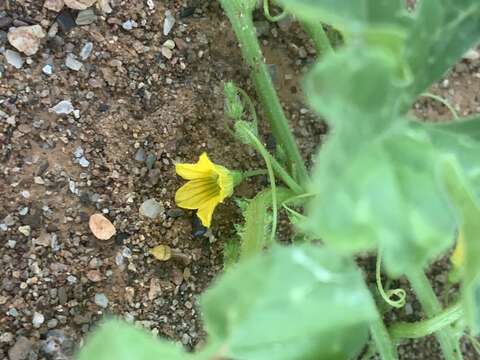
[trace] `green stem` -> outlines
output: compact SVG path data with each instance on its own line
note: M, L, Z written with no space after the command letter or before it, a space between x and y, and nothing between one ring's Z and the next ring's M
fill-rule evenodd
M258 169L256 170L250 170L242 172L242 176L244 180L245 179L256 176L263 175L269 174L268 173L266 170L262 169Z
M302 186L307 183L308 173L282 108L277 94L275 90L267 67L263 60L263 55L259 45L252 19L252 12L257 1L251 0L247 1L243 0L220 0L222 6L231 23L240 45L243 56L245 61L250 68L253 80L255 84L258 96L264 110L269 121L273 134L286 153L290 163L290 167L297 169L298 180Z
M274 157L269 154L268 155L270 156L270 160L273 168L278 177L296 194L300 194L304 193L304 189L296 182L282 166Z
M437 315L429 319L412 323L402 322L394 324L389 328L389 332L392 338L397 341L404 338L421 338L432 334L452 324L462 318L463 312L460 302L447 308Z
M286 11L284 9L280 14L273 16L271 15L269 7L269 0L263 0L263 5L264 15L267 19L268 20L272 22L276 22L281 20L287 16L288 15Z
M303 21L301 23L303 27L306 32L311 38L319 55L327 55L333 53L333 47L332 47L328 37L325 32L323 27L321 23L315 23Z
M391 360L398 359L398 355L394 344L391 339L389 334L384 324L383 320L379 315L378 319L370 325L370 331L373 339L375 343L377 349L381 356L382 360Z
M453 116L455 120L458 120L459 118L458 114L451 104L445 99L440 96L430 93L422 93L421 96L430 98L437 101L441 103L450 111Z
M426 275L421 271L412 271L407 277L421 304L427 317L432 318L442 312L441 304L439 302ZM458 342L455 337L451 328L447 326L436 332L435 334L446 360L458 360L462 359L462 355L458 348Z

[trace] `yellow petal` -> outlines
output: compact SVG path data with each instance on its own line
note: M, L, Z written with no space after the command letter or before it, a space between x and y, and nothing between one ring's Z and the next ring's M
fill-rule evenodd
M216 206L220 203L219 198L220 197L216 197L211 199L206 203L197 211L197 215L201 221L203 226L208 227L210 227L213 213Z
M193 164L183 164L183 163L175 165L176 173L183 178L187 180L200 179L198 178L210 177L214 171L214 167L215 165L211 162L206 153L202 153L197 163Z
M215 179L209 178L211 179L200 179L192 180L188 182L179 189L177 191L175 195L175 201L178 206L183 208L190 209L198 209L204 206L204 204L214 197L218 197L220 190L217 184Z

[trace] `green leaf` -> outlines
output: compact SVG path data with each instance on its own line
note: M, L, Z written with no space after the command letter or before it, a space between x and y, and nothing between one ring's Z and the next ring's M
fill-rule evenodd
M377 318L375 307L360 273L354 264L325 249L309 245L309 246L283 248L275 245L266 255L256 255L224 274L210 290L205 293L202 299L202 307L208 332L212 343L218 344L219 354L226 358L255 360L260 359L290 360L299 359L347 359L361 349L367 338L368 322Z
M445 181L447 190L458 213L458 219L459 227L463 233L464 245L464 265L462 269L462 287L461 291L462 297L462 303L464 310L467 323L473 335L478 335L480 331L480 261L479 257L480 251L480 206L476 197L468 184L460 174L460 170L453 158L443 164L443 177Z
M356 140L355 146L343 136L333 136L323 147L317 158L317 168L314 174L312 187L319 195L309 204L309 219L305 226L329 245L348 253L372 249L378 246L384 251L385 266L391 275L397 276L413 268L421 268L451 245L454 228L453 218L449 207L443 195L443 189L437 181L436 166L441 156L430 142L428 135L416 129L411 129L406 121L378 137L363 141Z
M334 127L334 131L343 131L354 132L359 139L377 134L389 127L395 122L399 121L397 105L402 94L401 80L395 77L397 63L394 57L377 48L366 48L351 47L340 51L317 64L305 81L305 92L312 107L319 113L325 117L327 122Z
M409 31L405 56L412 70L414 80L409 90L412 95L412 101L433 83L441 79L445 72L461 58L463 54L480 40L480 0L421 0L419 4L416 19Z
M354 31L369 26L377 25L390 26L394 25L399 22L406 14L404 0L324 0L320 1L316 0L277 0L277 2L283 5L285 9L303 20L321 22L327 23L343 31L349 30Z
M118 360L148 360L157 359L180 360L188 359L191 357L179 347L172 343L168 343L155 338L150 334L133 326L117 320L109 320L100 326L87 340L86 344L79 353L78 360L109 360L113 359Z
M472 185L477 196L480 196L480 163L478 160L478 154L480 154L480 118L471 118L467 119L463 119L442 124L419 122L411 122L412 127L418 127L427 132L437 150L442 153L454 155L462 169L462 172Z

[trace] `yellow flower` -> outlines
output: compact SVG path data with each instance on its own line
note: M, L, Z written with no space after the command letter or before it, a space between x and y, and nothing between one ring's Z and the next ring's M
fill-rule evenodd
M179 207L187 209L197 209L197 215L204 226L210 227L211 223L212 215L216 206L226 198L232 195L234 187L238 179L237 172L230 171L222 166L214 164L208 157L206 153L203 153L196 164L176 164L176 173L180 176L189 181L179 189L177 191L175 197L175 201Z

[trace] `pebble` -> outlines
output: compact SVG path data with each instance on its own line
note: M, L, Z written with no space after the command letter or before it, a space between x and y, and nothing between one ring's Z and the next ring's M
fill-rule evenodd
M44 4L43 6L48 9L52 11L58 12L62 10L64 6L64 0L45 0Z
M138 23L136 21L132 20L128 20L122 23L122 27L123 29L128 31L133 29L134 28L138 27Z
M51 108L50 109L51 112L55 112L57 114L69 114L73 112L75 110L70 100L62 100L64 101L60 101L58 104Z
M139 148L141 149L138 149L134 157L135 161L142 162L144 162L146 159L146 154L144 149L143 148Z
M28 237L29 235L30 237L31 231L31 227L28 225L23 225L25 226L20 226L18 229L19 232Z
M192 219L192 236L195 238L201 237L205 235L206 234L208 229L202 225L202 224L199 218L195 215Z
M42 68L42 72L47 75L52 75L53 73L53 66L49 64L46 65Z
M41 326L44 323L45 319L44 315L40 313L36 312L35 312L33 316L32 323L35 328L37 328Z
M47 326L49 329L53 329L53 328L57 327L58 323L58 320L54 318L52 319L47 322Z
M89 167L90 163L83 155L79 160L78 163L79 161L80 166L85 167L85 168Z
M96 293L94 297L94 300L95 304L103 308L107 308L108 304L108 299L104 293Z
M14 249L16 245L17 242L14 240L8 240L7 245L9 248Z
M78 26L87 25L94 23L97 19L97 17L93 8L89 8L89 9L82 10L79 12L75 22Z
M156 155L151 153L147 155L145 162L147 166L148 169L152 169L153 168L156 161Z
M93 43L91 42L86 42L84 46L82 48L79 55L82 60L85 60L89 58L93 50Z
M153 219L157 218L163 209L163 207L161 203L152 198L147 200L142 203L139 210L140 214L151 219Z
M66 33L76 26L76 24L72 16L70 11L67 9L65 10L64 10L57 16L56 21L58 25L64 33Z
M78 146L80 147L77 147L74 151L74 155L76 159L80 158L84 155L84 151L82 147Z
M23 336L19 336L21 337L18 337L14 345L10 348L8 352L9 360L25 360L29 358L29 354L32 348L32 342L27 338Z
M93 282L98 282L102 280L102 278L101 273L97 270L89 270L86 275L89 280Z
M24 61L20 54L18 52L11 50L7 49L4 54L5 57L8 63L14 67L18 69L22 68Z
M68 53L65 60L65 65L70 69L75 71L79 71L82 68L83 64L83 63L77 60L75 56L72 53Z
M470 60L470 61L474 61L480 59L480 52L474 49L471 49L464 54L463 59Z
M171 218L178 218L184 215L185 213L182 209L178 208L172 208L174 209L169 209L166 213L167 216Z
M88 8L94 4L97 0L64 0L66 6L72 9L79 10L84 10Z
M163 33L166 37L169 34L173 27L175 23L175 19L170 10L167 10L165 13L165 17L163 27Z
M11 45L15 47L18 50L29 56L34 55L38 50L40 46L41 39L47 36L40 25L33 25L31 26L27 26L13 27L9 29L8 35L8 39Z

